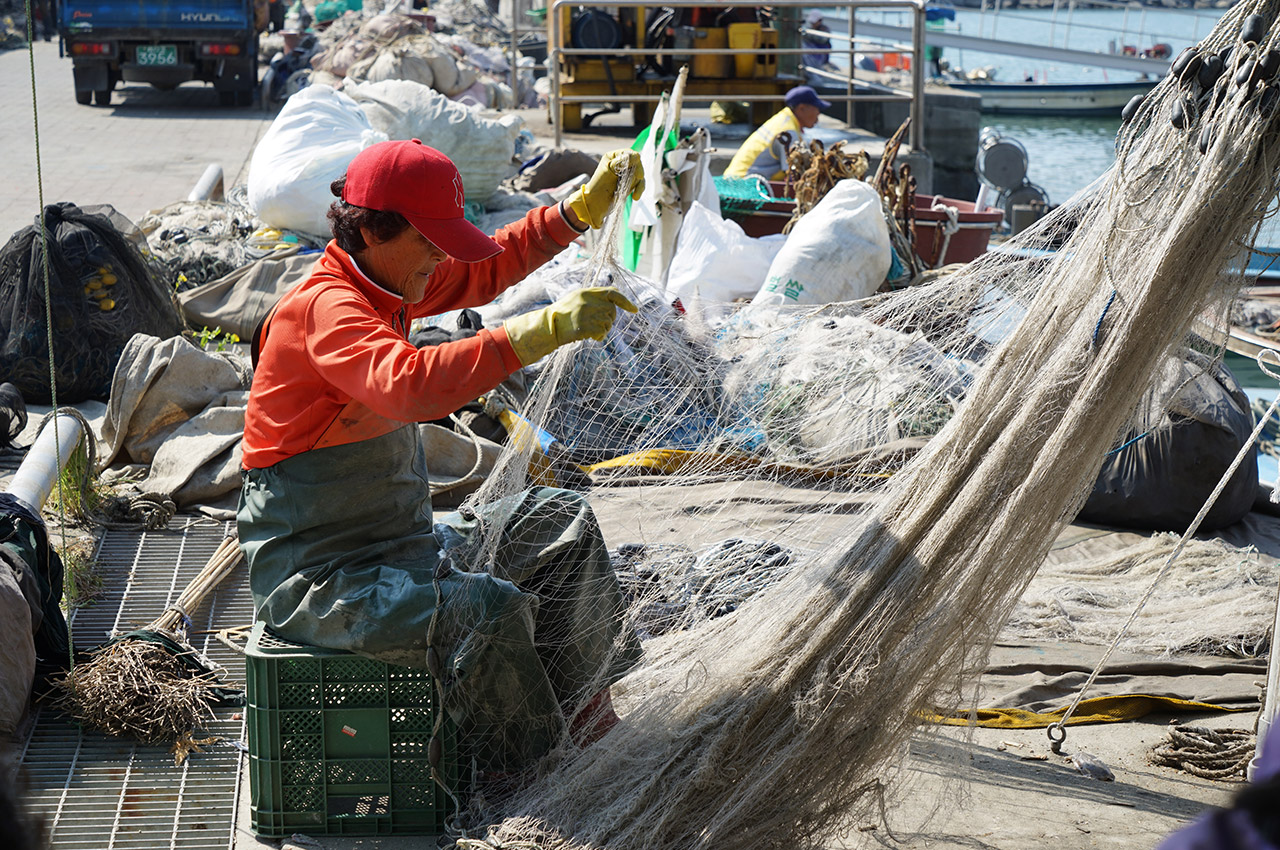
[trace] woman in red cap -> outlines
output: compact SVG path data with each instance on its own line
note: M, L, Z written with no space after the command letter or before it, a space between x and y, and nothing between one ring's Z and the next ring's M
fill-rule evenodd
M286 293L255 336L256 369L246 414L238 526L259 618L276 634L302 643L347 650L397 664L429 669L441 687L445 708L458 723L464 764L487 773L520 770L558 742L566 729L580 742L600 735L615 717L608 703L608 686L639 659L638 641L620 626L621 598L600 532L586 500L574 492L542 487L475 510L433 519L417 422L439 419L497 386L505 377L571 341L604 337L619 309L636 310L616 288L585 289L470 338L419 349L406 339L413 319L484 304L567 247L587 226L601 226L620 184L636 198L644 187L638 156L629 150L608 153L591 179L566 202L536 209L490 238L464 219L462 178L448 157L416 140L378 143L359 154L332 188L339 199L328 212L334 236L308 279ZM486 521L503 529L496 547L480 554L477 527Z

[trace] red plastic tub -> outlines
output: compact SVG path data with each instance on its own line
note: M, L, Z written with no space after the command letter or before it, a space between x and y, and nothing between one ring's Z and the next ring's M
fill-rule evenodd
M973 202L932 195L917 194L915 198L915 252L932 269L951 263L964 263L975 259L986 251L991 233L1003 221L1004 213L1000 209L988 207L977 212ZM949 217L947 210L931 208L936 203L957 209L956 223L959 228L947 238L946 233Z
M785 225L794 213L796 205L794 199L786 198L784 189L785 185L782 181L769 181L769 188L776 200L764 202L758 209L723 208L723 216L738 223L743 229L746 235L754 238L781 233Z

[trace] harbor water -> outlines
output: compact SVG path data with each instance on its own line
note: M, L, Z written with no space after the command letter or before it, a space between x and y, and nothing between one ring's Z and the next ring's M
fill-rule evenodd
M1225 10L1210 9L1196 10L1150 8L1082 9L1068 10L1065 0L1059 9L1012 9L999 10L956 9L955 20L944 23L946 32L1025 44L1032 43L1076 50L1119 52L1128 46L1140 53L1158 44L1167 44L1174 55L1208 35ZM1045 190L1051 203L1061 203L1103 173L1114 162L1114 139L1121 122L1118 114L1114 117L1057 117L984 115L984 124L1022 143L1029 155L1028 180ZM1123 72L1068 64L1057 64L1022 57L946 47L941 58L953 69L968 71L987 69L997 82L1014 82L1030 78L1042 82L1113 82L1132 79ZM858 18L891 25L910 26L905 14L859 9ZM845 30L842 10L826 9L828 23L833 32ZM833 50L833 62L843 64L839 49Z

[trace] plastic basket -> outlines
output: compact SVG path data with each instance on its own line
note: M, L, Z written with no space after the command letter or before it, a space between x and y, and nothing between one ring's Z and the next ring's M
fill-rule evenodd
M431 777L430 752L436 705L434 688L427 671L390 665L349 653L298 645L270 635L260 622L253 627L246 649L247 720L250 772L250 802L252 829L259 836L280 837L296 833L366 835L396 834L435 835L445 832L445 820L454 813L449 794ZM451 789L457 789L457 763L452 724L446 722L441 730L439 775Z

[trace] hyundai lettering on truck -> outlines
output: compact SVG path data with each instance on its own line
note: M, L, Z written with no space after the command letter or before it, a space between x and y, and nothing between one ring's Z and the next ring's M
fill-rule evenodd
M66 54L72 58L76 101L82 104L108 105L118 82L148 83L160 89L171 89L187 81L201 81L213 84L223 105L250 105L257 82L257 33L253 0L63 0L60 11L61 34Z

